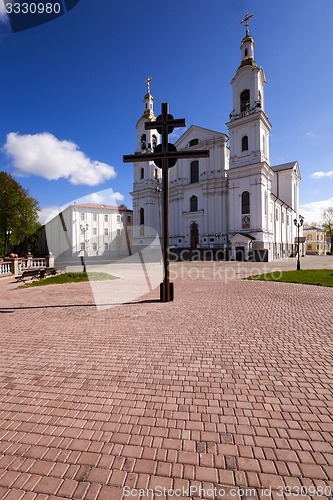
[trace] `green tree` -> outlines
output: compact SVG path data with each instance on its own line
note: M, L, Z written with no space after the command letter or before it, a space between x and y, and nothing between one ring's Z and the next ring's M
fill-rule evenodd
M10 249L19 248L20 244L26 252L30 244L30 238L36 231L40 225L38 221L38 211L39 209L38 202L34 197L30 196L29 191L25 189L9 174L2 171L0 174L0 255L4 255L9 250L7 233L9 230L13 233L10 236Z
M330 253L333 254L333 207L329 207L328 209L324 211L322 219L323 221L322 225L323 227L326 231L326 235L330 240Z

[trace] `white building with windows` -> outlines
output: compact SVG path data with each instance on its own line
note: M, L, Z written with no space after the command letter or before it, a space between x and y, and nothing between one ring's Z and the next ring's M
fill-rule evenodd
M221 251L225 258L237 260L271 260L288 256L295 253L296 228L293 221L299 218L299 194L300 170L297 161L274 166L270 165L269 140L271 125L267 116L264 90L266 79L263 69L256 64L254 57L254 41L249 32L247 19L246 34L241 43L241 61L231 81L233 91L232 108L227 124L228 134L193 125L175 143L178 150L187 149L209 149L210 158L197 160L178 160L176 166L169 170L170 188L170 243L176 250L213 249ZM133 246L144 244L143 238L161 234L161 170L152 162L134 163L133 208ZM151 94L148 79L148 90L144 98L144 113L137 123L137 145L136 154L148 153L161 141L157 130L145 130L144 122L156 120L153 107L154 100Z
M79 257L101 257L105 259L111 259L115 257L128 256L131 252L132 228L132 210L111 205L87 203L81 204L73 203L48 222L40 236L40 252L44 253L49 249L59 260L68 260Z

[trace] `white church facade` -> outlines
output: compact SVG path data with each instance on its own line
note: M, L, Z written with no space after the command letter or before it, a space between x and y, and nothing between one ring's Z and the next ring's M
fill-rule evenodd
M300 172L297 161L274 166L270 166L269 137L271 126L265 111L264 89L266 81L263 69L256 64L254 57L254 41L248 30L248 17L246 21L246 34L241 43L241 62L231 82L233 91L232 109L227 124L228 134L193 125L174 143L178 150L187 149L209 149L210 158L196 160L178 159L176 166L169 170L170 192L170 244L175 253L197 250L203 251L210 249L220 253L219 258L235 260L257 260L268 261L289 256L295 253L296 228L293 221L299 218L299 194ZM134 163L133 208L133 245L141 246L147 236L153 238L156 233L161 237L161 170L152 162ZM148 79L148 91L144 98L144 112L137 124L137 154L152 152L161 139L156 130L145 130L145 121L155 121L153 106L154 100L150 92L150 84Z

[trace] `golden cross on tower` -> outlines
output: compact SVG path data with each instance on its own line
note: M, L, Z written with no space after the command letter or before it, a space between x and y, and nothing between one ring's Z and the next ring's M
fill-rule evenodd
M245 16L245 18L239 23L245 23L246 31L246 36L250 35L249 34L249 24L248 20L255 16L253 15L255 14L248 14L248 12Z
M150 94L150 83L152 80L151 76L150 78L149 76L145 82L144 82L147 86L147 94Z

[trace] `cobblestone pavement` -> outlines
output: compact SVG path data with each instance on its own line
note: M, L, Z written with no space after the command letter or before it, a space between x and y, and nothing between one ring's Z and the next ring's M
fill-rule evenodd
M0 365L0 499L44 500L49 499L116 500L122 498L214 498L290 498L290 491L300 498L329 498L333 489L333 397L332 288L265 282L241 281L238 277L251 272L250 266L239 267L237 263L191 263L172 267L175 278L175 303L159 303L157 289L135 302L97 311L89 283L61 285L16 290L11 278L0 279L1 360ZM333 261L325 260L327 268Z

